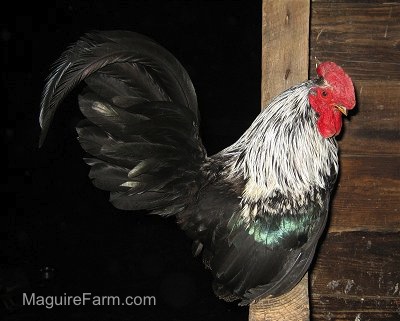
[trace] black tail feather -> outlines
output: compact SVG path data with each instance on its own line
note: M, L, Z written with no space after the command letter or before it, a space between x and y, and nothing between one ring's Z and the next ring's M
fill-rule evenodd
M101 69L106 76L126 82L126 90L130 89L135 91L135 95L129 95L130 99L137 102L154 100L171 101L185 106L193 112L197 123L198 119L197 100L192 83L186 71L173 55L151 39L136 33L125 31L108 31L106 32L96 32L88 33L66 51L56 63L43 92L41 105L40 122L42 129L39 145L42 145L46 136L49 127L58 106L68 93L80 82ZM114 97L127 97L118 95Z
M42 129L40 144L42 144L58 105L71 90L83 79L87 85L85 91L79 98L80 109L86 119L78 123L77 130L82 148L93 157L84 160L92 167L89 176L96 187L111 192L110 201L118 208L131 210L146 209L162 215L172 215L182 210L200 187L201 167L207 157L199 136L199 120L196 96L191 82L185 70L171 54L152 40L136 33L119 31L89 33L63 54L51 75L43 93L40 118Z

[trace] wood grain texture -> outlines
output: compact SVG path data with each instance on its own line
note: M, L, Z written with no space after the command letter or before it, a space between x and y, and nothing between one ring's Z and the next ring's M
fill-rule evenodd
M330 233L322 244L313 270L311 274L311 290L313 320L349 320L353 321L374 320L381 321L400 320L400 253L399 246L400 233L347 232L349 233Z
M308 75L309 47L309 34L310 4L309 0L283 0L281 1L263 0L262 39L262 107L265 107L271 99L284 90L307 79Z
M332 202L331 207L329 230L331 232L366 230L375 231L400 231L400 165L398 156L376 157L378 156L350 156L342 155L341 160L341 173L337 189Z
M312 20L310 40L310 56L313 64L315 57L321 61L332 60L344 67L355 81L364 80L383 80L400 81L400 3L395 1L383 3L377 2L351 1L343 2L329 1L331 2L314 2L312 6L311 20ZM314 70L311 71L314 76Z
M356 91L357 107L344 122L343 130L339 139L341 166L338 187L332 203L330 231L368 230L373 231L399 231L400 227L400 108L400 2L368 1L316 1L312 2L311 44L310 63L314 61L314 56L321 60L332 60L343 66L353 79ZM316 74L312 67L311 74Z
M344 132L339 141L340 149L342 154L371 155L375 155L379 156L386 155L396 155L400 158L400 81L362 81L355 81L357 101L357 108L349 114L351 116L344 120Z
M329 228L327 235L317 255L316 263L311 275L312 320L381 321L400 320L400 140L400 1L386 1L314 0L312 4L310 46L310 74L315 77L315 57L321 61L330 60L342 65L354 81L357 99L357 107L344 122L344 130L339 138L341 168L337 187L331 205Z
M305 320L309 320L310 316L308 301L309 303L308 292L308 274L306 274L304 278L299 282L293 290L281 296L262 300L257 304L253 304L250 306L249 321L257 321L262 320L275 321L277 320L282 321Z
M312 3L310 48L310 66L314 65L315 57L321 60L332 60L342 65L352 78L355 84L357 99L357 108L351 114L350 121L345 121L344 132L340 141L340 146L342 154L393 154L400 155L400 110L399 106L400 94L400 2L368 1L334 1L316 1ZM310 70L311 75L315 77L315 67Z

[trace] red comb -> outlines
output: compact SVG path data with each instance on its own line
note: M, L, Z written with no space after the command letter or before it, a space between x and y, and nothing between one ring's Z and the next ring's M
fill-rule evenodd
M355 95L353 83L351 79L345 72L342 68L333 62L324 62L319 64L316 70L317 74L321 77L335 90L337 102L341 104L347 109L352 109L355 105Z

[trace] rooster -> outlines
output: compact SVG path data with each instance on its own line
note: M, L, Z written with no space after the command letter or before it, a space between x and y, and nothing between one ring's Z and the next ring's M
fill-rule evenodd
M352 81L342 68L332 62L319 63L316 71L319 78L306 81L282 92L264 109L245 132L235 143L212 156L208 156L199 135L199 113L195 91L187 72L172 54L147 36L126 31L89 32L63 53L50 75L43 91L40 115L41 134L40 141L42 146L57 107L70 91L83 81L87 84L79 98L79 106L85 118L77 124L78 141L90 157L84 159L91 168L89 176L96 187L110 192L110 202L121 210L143 210L166 217L175 216L178 224L193 241L193 254L202 256L205 267L213 274L213 290L218 297L228 301L240 300L239 305L246 305L268 296L278 296L292 289L306 273L313 258L317 243L326 224L330 197L338 172L338 148L335 138L341 131L343 114L355 106L355 95Z

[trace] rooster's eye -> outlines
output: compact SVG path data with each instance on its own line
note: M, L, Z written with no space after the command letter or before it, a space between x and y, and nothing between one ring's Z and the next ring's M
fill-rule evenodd
M325 91L321 91L323 92L321 93L323 97L325 97L329 94Z

